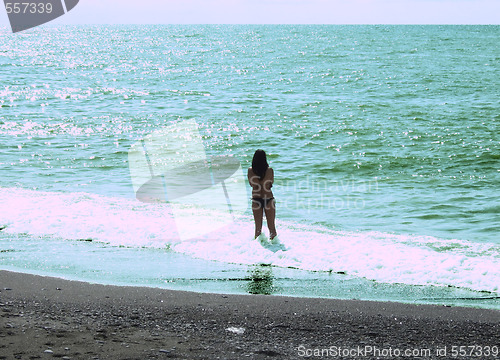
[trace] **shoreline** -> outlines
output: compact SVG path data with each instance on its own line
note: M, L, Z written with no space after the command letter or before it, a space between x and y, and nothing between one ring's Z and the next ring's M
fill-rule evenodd
M222 358L226 359L309 358L323 358L314 355L314 351L326 350L330 351L364 349L383 351L428 351L412 358L455 358L450 351L453 346L500 347L500 311L483 309L368 301L257 295L231 295L200 293L144 287L102 285L1 270L0 278L0 359L28 358L101 359L125 358L130 359L157 359L168 358L193 359ZM350 353L349 358L377 358L376 353ZM333 352L323 353L323 357L334 357Z
M122 282L102 281L97 281L94 279L86 279L76 276L70 276L46 272L34 271L8 267L0 270L2 271L57 279L105 286L128 287L135 287L203 294L226 295L230 296L234 295L245 296L259 295L274 296L289 298L312 299L328 299L346 301L380 302L387 303L395 303L411 305L429 305L451 307L458 307L489 310L500 311L500 306L493 306L476 301L500 300L500 296L488 291L475 291L486 296L482 297L470 297L442 298L438 297L427 299L423 297L417 300L398 297L393 298L376 296L361 298L359 293L351 293L351 289L345 289L352 295L349 297L337 297L334 295L317 295L305 293L275 292L267 291L268 284L248 284L245 290L235 291L234 288L227 288L219 291L209 288L182 286L177 288L171 287L163 287L158 284L139 284ZM413 286L419 288L427 287L424 285L405 285L409 287ZM250 275L246 280L250 282L253 280ZM361 286L367 286L371 283L366 279L368 284L361 284ZM451 288L459 290L461 288L451 287ZM472 292L475 290L469 289L465 289ZM364 290L370 292L369 288ZM345 275L337 273L335 275ZM466 300L471 301L466 304ZM437 290L441 287L436 286Z

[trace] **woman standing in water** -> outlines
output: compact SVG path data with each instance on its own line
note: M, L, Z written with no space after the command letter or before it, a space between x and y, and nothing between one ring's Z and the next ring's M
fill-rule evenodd
M275 238L277 234L275 226L275 215L276 211L274 198L271 189L274 179L274 170L268 165L266 154L264 150L258 149L253 156L252 165L248 170L248 178L250 185L252 188L252 208L255 224L255 239L261 234L264 214L265 213L266 218L271 240Z

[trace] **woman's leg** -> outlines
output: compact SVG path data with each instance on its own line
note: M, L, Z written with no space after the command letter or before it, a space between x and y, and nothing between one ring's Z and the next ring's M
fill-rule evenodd
M267 203L267 205L264 209L267 223L270 233L270 239L272 240L277 234L275 226L275 219L276 209L275 200L273 199Z
M263 221L263 208L259 202L257 201L252 200L252 208L255 224L255 238L256 238L261 234Z

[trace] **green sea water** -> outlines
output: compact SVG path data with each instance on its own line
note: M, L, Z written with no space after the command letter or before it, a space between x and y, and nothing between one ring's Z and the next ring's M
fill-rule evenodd
M102 201L108 210L134 198L127 157L131 145L154 131L184 120L196 120L207 155L233 155L247 168L257 147L265 150L276 177L274 188L281 230L304 226L316 234L330 231L354 234L387 234L384 241L434 252L422 266L431 266L435 255L444 263L448 255L464 257L457 264L484 258L487 267L465 285L456 280L427 280L423 283L497 292L499 288L500 234L500 69L499 26L215 26L150 26L46 26L14 35L6 28L0 29L0 188L4 203L0 212L0 225L6 226L2 240L5 250L26 251L25 235L39 245L40 237L48 241L93 238L111 246L110 258L120 253L124 229L113 211L83 219L84 214L96 214ZM97 195L106 199L75 213L76 222L63 226L57 211L45 218L48 209L60 209L63 196L78 193L77 205ZM11 252L0 253L0 267L55 272L61 264L46 267L35 260L14 257ZM385 283L408 283L393 267L393 281L354 269L350 274ZM195 255L220 264L247 262L230 257ZM460 275L468 266L454 265L443 270L443 279ZM6 204L16 198L27 205L15 216ZM312 266L314 255L301 259L300 269L324 270ZM319 262L334 263L331 257L318 250ZM85 279L80 267L63 273ZM149 247L138 231L135 246ZM56 194L40 203L32 201L48 192ZM337 261L331 268L342 273L347 265ZM306 285L305 295L322 296ZM303 275L285 275L298 281ZM111 275L106 282L119 281ZM135 217L133 207L127 216ZM80 229L73 224L86 223Z

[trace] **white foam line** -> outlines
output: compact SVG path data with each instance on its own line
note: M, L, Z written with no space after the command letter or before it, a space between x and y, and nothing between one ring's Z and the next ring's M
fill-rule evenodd
M250 215L244 215L231 224L224 223L221 216L212 210L192 207L180 208L177 214L179 219L198 229L207 229L217 221L223 225L217 230L188 241L180 241L176 235L176 226L171 212L168 207L160 204L143 204L134 199L110 197L87 193L46 192L15 188L0 188L0 225L8 225L1 233L21 233L70 239L91 239L117 246L168 248L176 252L207 260L243 264L265 263L280 267L293 267L304 270L341 272L385 283L400 283L416 285L455 286L480 291L500 292L500 245L493 243L476 243L463 240L450 240L412 235L401 235L373 232L352 232L338 231L284 221L278 221L278 230L281 241L290 250L273 252L252 240L253 221Z

